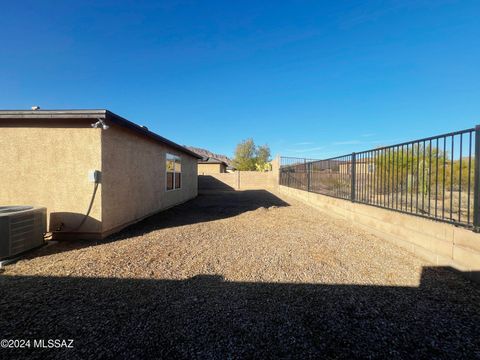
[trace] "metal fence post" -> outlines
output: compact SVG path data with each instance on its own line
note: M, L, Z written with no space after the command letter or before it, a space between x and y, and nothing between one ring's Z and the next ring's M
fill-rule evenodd
M474 177L474 189L473 193L474 197L474 206L473 219L474 231L479 232L480 230L480 198L479 200L480 192L480 125L475 126L475 143L474 172L475 170Z
M354 202L355 202L356 196L355 192L356 182L356 156L355 152L352 153L351 172L351 201Z
M307 191L310 192L310 163L306 163L306 168L307 180ZM306 162L306 158L305 161Z

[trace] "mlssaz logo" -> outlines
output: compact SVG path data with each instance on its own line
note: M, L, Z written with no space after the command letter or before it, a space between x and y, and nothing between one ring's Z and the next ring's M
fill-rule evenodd
M73 344L74 340L70 339L65 340L55 339L47 339L49 340L41 339L37 339L39 340L34 340L34 347L37 348L73 348Z

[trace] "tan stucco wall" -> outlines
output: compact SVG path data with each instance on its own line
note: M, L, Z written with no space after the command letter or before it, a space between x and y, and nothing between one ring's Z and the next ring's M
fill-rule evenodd
M233 173L209 174L199 175L199 191L208 190L208 191L215 190L243 190L266 189L272 189L276 187L278 183L278 178L275 172L272 171L268 172L244 171L237 171Z
M224 173L226 172L226 166L222 164L203 164L199 163L198 166L198 174L201 175Z
M197 159L152 140L146 139L126 129L113 125L110 129L102 132L102 182L103 188L102 205L103 233L107 234L156 212L186 201L197 196ZM182 186L179 190L166 191L166 152L182 157Z
M63 222L62 231L55 234L55 238L79 237L71 234L80 233L81 238L99 238L156 212L186 201L197 195L197 159L116 125L112 124L107 131L91 128L91 120L75 120L71 119L63 121L22 121L22 126L18 126L18 121L1 121L0 126L0 168L1 174L0 205L33 205L46 207L48 214L47 220L50 231L55 230ZM182 188L166 192L165 157L167 152L178 155L182 158ZM101 178L91 212L86 222L77 230L88 208L95 185L88 179L89 170L101 170Z
M200 192L205 191L218 191L237 190L239 189L238 182L238 176L237 172L233 173L222 173L218 174L198 175L198 189Z
M272 170L267 172L249 171L236 171L232 173L208 174L203 175L199 172L199 191L203 191L207 192L212 191L238 190L274 189L278 186L279 180L279 157L278 157L271 161Z
M275 172L271 171L267 172L247 171L238 171L239 179L239 187L241 190L256 189L270 189L275 187L278 183Z
M0 205L34 205L46 207L48 212L47 219L50 231L61 223L65 223L62 230L67 231L78 226L87 210L92 194L94 184L88 181L88 171L96 169L101 171L101 129L91 129L90 121L78 121L69 120L41 124L37 121L33 123L24 123L21 127L3 120L0 124L0 168L1 174L0 197ZM101 202L102 190L100 185L89 218L81 228L85 232L101 232Z
M445 266L450 266L463 272L476 281L480 281L480 235L470 230L439 222L415 216L352 202L282 186L278 186L279 192L296 198L326 213L352 221L356 225L421 257L434 264Z

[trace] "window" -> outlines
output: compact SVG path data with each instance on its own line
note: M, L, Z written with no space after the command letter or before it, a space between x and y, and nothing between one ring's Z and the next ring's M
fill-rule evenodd
M167 153L166 158L166 190L172 190L181 188L181 158L177 156Z

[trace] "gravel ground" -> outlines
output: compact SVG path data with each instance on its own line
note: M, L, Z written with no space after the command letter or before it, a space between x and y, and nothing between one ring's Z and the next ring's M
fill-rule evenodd
M266 191L246 191L203 195L190 202L154 216L102 242L64 242L38 250L25 259L7 267L0 277L0 339L74 339L74 349L0 349L0 357L85 359L90 358L213 358L217 359L258 358L468 358L480 358L480 287L448 269L435 267L388 243L287 197L280 198Z

